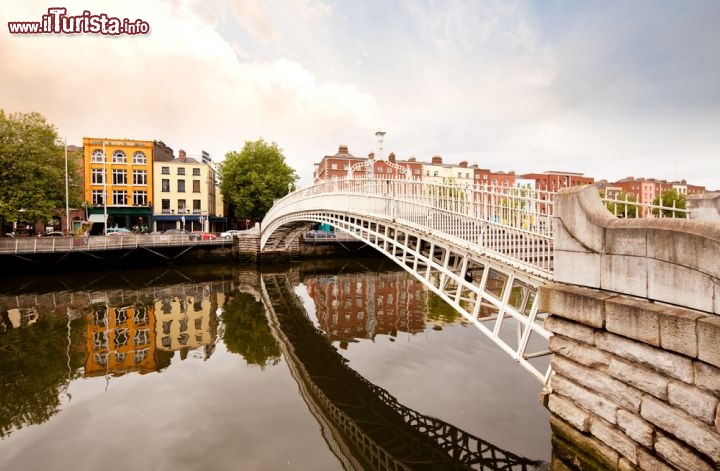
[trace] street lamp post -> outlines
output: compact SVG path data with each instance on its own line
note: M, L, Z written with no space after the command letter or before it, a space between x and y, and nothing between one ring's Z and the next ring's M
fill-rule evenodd
M66 232L70 232L69 202L69 182L68 163L68 159L67 142L66 138L62 138L62 140L59 139L55 142L59 145L61 142L64 148L65 170L65 204L66 226Z
M107 178L108 180L107 171L107 161L105 149L105 141L102 142L103 166L103 199L104 221L104 235L107 235L107 218L108 220L107 211Z

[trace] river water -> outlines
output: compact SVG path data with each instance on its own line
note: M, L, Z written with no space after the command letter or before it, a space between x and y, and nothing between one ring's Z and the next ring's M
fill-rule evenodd
M0 470L268 470L409 469L502 469L542 469L551 456L548 413L538 401L541 384L410 275L384 260L306 262L258 271L220 265L0 279Z

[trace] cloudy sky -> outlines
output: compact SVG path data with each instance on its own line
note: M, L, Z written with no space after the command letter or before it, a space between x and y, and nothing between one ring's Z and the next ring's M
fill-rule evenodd
M7 2L0 11L0 107L7 112L39 111L73 144L81 145L83 136L160 140L193 156L207 149L215 160L257 138L277 142L306 185L311 181L313 164L343 144L359 157L378 150L374 134L380 127L387 132L384 151L429 162L432 155L442 155L446 162L468 161L490 169L521 172L565 169L612 181L629 175L673 179L720 189L720 4L715 0L587 0L485 1L439 0L274 0L52 1ZM89 12L148 22L149 35L10 35L7 21L39 21L51 6L65 7L71 16Z

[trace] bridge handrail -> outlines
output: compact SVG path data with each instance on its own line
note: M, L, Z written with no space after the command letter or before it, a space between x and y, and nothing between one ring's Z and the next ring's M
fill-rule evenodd
M473 250L496 253L500 258L516 259L533 271L539 271L550 276L553 237L552 222L554 193L532 189L501 186L430 182L412 178L379 178L375 176L359 176L319 182L291 193L276 202L264 218L262 225L263 232L262 247L274 228L271 224L290 214L312 209L322 209L321 203L312 207L309 202L318 197L335 198L338 201L323 201L327 209L343 210L357 214L367 214L410 227L420 227L448 240L456 240Z

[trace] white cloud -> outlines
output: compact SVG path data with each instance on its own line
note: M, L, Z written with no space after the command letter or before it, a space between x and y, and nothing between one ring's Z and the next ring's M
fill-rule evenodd
M687 8L655 7L653 17L637 17L643 6L592 4L556 8L517 0L489 2L464 1L328 2L317 0L173 0L154 2L93 2L91 11L150 22L151 35L138 37L62 36L14 36L0 32L0 105L7 111L40 111L75 144L85 135L158 139L194 154L207 149L216 159L258 137L277 142L307 184L314 163L346 143L355 155L365 155L375 147L374 131L382 126L387 132L385 149L403 157L414 155L423 160L440 153L449 161L467 160L497 169L526 172L560 168L584 172L598 178L632 175L665 178L685 177L692 182L720 188L720 138L713 123L720 122L720 56L714 53L720 34L714 26L720 7L694 4ZM48 6L37 1L16 2L0 11L0 22L39 19ZM78 0L67 0L64 5L75 15L88 6Z

